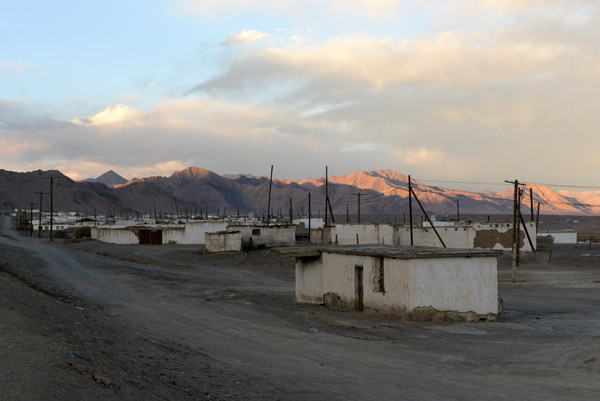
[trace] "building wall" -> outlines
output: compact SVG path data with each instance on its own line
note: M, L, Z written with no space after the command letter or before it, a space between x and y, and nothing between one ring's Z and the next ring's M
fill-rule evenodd
M340 245L357 245L357 233L358 235L358 240L360 245L371 244L393 244L394 234L393 226L385 224L335 224L331 235L331 240L334 244L337 238L337 243Z
M435 227L448 248L463 248L468 249L473 248L473 240L474 230L470 227ZM428 228L413 228L413 241L415 246L420 246L443 247L432 227ZM394 245L410 246L410 228L406 227L396 227L394 230Z
M475 223L469 226L449 227L435 227L448 248L464 248L468 249L479 248L487 249L508 250L512 250L512 224L508 223ZM432 228L413 227L413 241L415 246L424 246L443 247ZM410 246L410 228L403 226L396 226L394 229L394 245ZM520 250L526 252L533 251L521 224L520 241ZM526 222L527 230L535 248L536 245L536 230L534 222Z
M205 234L211 232L217 232L226 230L228 223L221 221L196 221L187 223L182 227L165 227L163 230L163 244L173 243L180 244L205 244Z
M108 243L119 244L139 244L139 239L132 230L126 229L121 229L103 228L97 227L99 228L92 228L92 237L100 241Z
M323 302L322 256L312 258L296 259L295 271L296 301L299 303L308 303L319 304Z
M543 236L552 236L554 244L577 244L577 232L544 232L542 233L538 233L538 235Z
M323 228L324 222L322 218L311 218L310 221L311 229ZM299 219L293 219L293 224L304 224L304 228L308 230L308 218L301 218Z
M244 247L253 247L251 248L263 247L267 248L281 246L294 246L296 242L296 226L233 226L228 228L228 231L240 231L242 235L242 243Z
M394 262L405 262L408 266L410 273L408 290L410 294L408 307L411 311L418 307L432 307L440 311L450 310L461 312L474 312L480 314L496 314L498 310L497 297L497 259L492 257L463 257L459 258L414 259L406 260L394 260ZM392 268L391 273L400 269Z
M326 226L319 229L312 229L311 227L309 242L316 245L331 245L332 232L334 231L334 226Z
M214 233L205 233L206 246L205 248L207 252L211 253L224 252L241 251L242 247L242 236L241 232L218 232Z

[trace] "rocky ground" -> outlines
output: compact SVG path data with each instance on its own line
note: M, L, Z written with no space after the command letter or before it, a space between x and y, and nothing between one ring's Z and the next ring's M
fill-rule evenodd
M210 400L266 400L431 399L435 400L526 399L597 399L600 381L600 247L556 246L537 255L523 255L515 284L511 283L510 254L499 257L499 288L505 311L496 323L405 323L374 314L295 304L293 262L266 251L207 256L196 246L118 246L90 241L68 244L21 237L0 220L0 335L0 400Z

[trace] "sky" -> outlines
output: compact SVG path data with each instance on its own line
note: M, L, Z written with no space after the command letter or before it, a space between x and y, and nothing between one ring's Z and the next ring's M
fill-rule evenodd
M462 1L356 0L239 0L0 1L0 168L13 171L57 169L74 179L96 177L110 169L127 178L166 175L193 165L221 174L240 173L267 176L273 164L275 179L315 178L323 175L327 164L330 175L343 175L362 170L390 169L423 180L455 181L441 186L470 190L477 189L505 190L491 185L506 180L586 186L600 186L600 26L600 3L596 0L466 0Z

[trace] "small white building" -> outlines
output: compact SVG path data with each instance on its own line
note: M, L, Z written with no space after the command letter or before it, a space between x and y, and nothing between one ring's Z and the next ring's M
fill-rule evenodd
M221 232L207 233L205 235L206 242L205 249L207 253L236 252L242 251L242 235L240 231L219 231Z
M395 315L403 319L425 321L440 320L495 321L498 312L497 251L487 250L384 246L335 246L283 248L277 250L281 254L296 257L296 301L300 303L323 304L347 309L368 310Z

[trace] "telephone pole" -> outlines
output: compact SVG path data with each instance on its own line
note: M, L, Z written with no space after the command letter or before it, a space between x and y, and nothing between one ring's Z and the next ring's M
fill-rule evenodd
M360 200L361 195L365 195L367 194L357 193L353 193L350 195L357 195L358 199L357 219L357 223L360 224L361 208L361 198Z
M516 267L519 266L519 253L520 249L519 245L520 241L520 223L519 219L520 209L520 202L521 190L519 189L519 185L525 185L525 183L521 183L517 180L511 181L505 180L505 182L513 184L514 183L513 215L513 236L512 259L512 282L515 283L516 279Z
M325 190L326 194L325 201L325 226L329 225L328 224L328 211L327 207L328 197L328 166L326 166L325 185Z
M267 225L269 225L270 221L271 205L271 201L272 183L273 169L273 165L271 165L270 179L269 186L268 202L267 213Z
M30 205L30 230L29 236L32 237L33 237L33 202L31 202Z
M35 193L39 193L40 197L39 206L39 212L38 231L38 238L41 238L42 217L42 205L43 195L49 193L44 193L43 191L35 192Z
M56 176L56 177L52 174L51 173L50 177L44 177L44 179L49 179L50 181L50 193L49 191L50 197L50 236L49 241L52 242L53 240L53 182L54 178L63 178L59 176Z
M409 199L409 214L410 234L410 241L412 247L414 245L413 238L413 231L412 200L412 192L411 177L409 174L408 179Z

